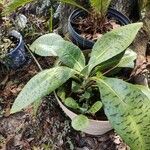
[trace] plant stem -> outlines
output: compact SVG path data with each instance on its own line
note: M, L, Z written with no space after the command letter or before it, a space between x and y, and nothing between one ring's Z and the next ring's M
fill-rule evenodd
M117 65L112 68L103 73L103 75L104 75L110 72L116 68L117 66Z
M37 59L35 57L27 45L25 43L25 47L29 52L33 59L37 65L40 71L42 71L43 70Z
M49 26L49 32L52 33L53 31L53 8L51 6L50 13Z

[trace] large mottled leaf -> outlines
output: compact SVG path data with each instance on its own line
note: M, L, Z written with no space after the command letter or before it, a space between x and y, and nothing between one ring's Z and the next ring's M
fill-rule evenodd
M96 43L95 43L92 51L90 60L89 61L89 72L96 66L102 63L119 54L122 52L131 44L140 28L142 27L142 23L135 23L133 24L127 25L116 29L109 32L102 36L102 38L98 39Z
M66 41L58 35L53 33L49 33L51 34L47 34L40 37L34 42L33 43L30 47L31 50L37 54L41 56L58 56L61 61L66 65L69 67L73 68L79 71L81 71L85 66L85 58L82 52L77 46L70 42Z
M107 10L110 4L111 0L90 0L91 5L93 9L94 10L96 10L94 11L100 14L102 15L100 16L105 16L107 12Z
M71 68L63 67L54 67L56 68L49 69L41 72L32 78L25 86L16 99L11 109L11 113L13 113L17 112L26 107L34 102L39 100L40 99L53 91L59 87L64 83L71 77L75 74L74 70L69 69Z
M86 128L88 127L89 123L89 122L88 118L84 115L80 114L82 115L79 115L74 118L73 119L71 125L72 123L72 126L75 130L82 131Z
M123 57L125 53L125 51L123 51L123 52L113 57L102 63L94 68L90 74L92 76L98 72L100 71L101 72L105 72L106 70L110 70L112 68L116 67L119 63Z
M149 92L149 89L145 88L140 89L140 88L135 85L130 84L119 79L108 78L105 78L101 79L97 79L97 83L99 87L101 94L101 99L104 106L105 113L107 116L112 125L117 132L123 139L131 148L133 150L149 150L150 146L150 95L148 94L144 94Z
M136 85L136 87L140 89L149 99L150 96L150 89L145 86L141 85Z
M66 65L79 71L82 71L85 66L85 58L82 52L77 46L70 42L66 41L62 42L61 41L60 46L61 47L57 52L57 54L60 60Z
M120 72L120 68L134 68L134 64L135 64L134 62L137 56L137 54L132 50L128 48L125 52L123 52L120 54L119 54L112 58L102 63L101 65L94 68L91 73L91 76L98 72L99 71L104 72L104 74L109 73L109 76L111 72L111 75L115 73L116 74L119 70Z
M9 1L11 2L7 4L9 5L6 5L4 10L4 14L8 14L14 11L19 7L23 6L28 3L33 1L35 0L11 0L13 1Z
M57 56L56 50L54 49L57 49L59 45L60 42L63 41L63 38L60 36L54 33L49 33L51 34L46 34L42 36L37 39L31 44L30 48L32 51L33 52L41 56Z

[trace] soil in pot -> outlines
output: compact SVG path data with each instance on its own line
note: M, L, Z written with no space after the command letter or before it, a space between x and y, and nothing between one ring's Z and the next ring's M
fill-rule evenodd
M0 57L5 57L6 55L7 54L12 51L16 46L17 48L18 43L19 45L19 40L17 38L10 36L6 36L8 37L3 37L0 42Z
M95 41L99 38L102 37L103 34L121 26L120 23L113 18L111 18L108 16L105 17L107 18L101 18L103 19L96 18L92 15L86 15L81 17L81 16L76 18L72 23L73 26L77 33L79 33L82 37L87 39L88 40Z
M10 29L7 33L7 30L2 30L2 32L0 34L1 39L0 42L0 62L7 67L11 69L17 69L22 65L24 65L27 61L27 56L25 51L24 42L20 33L15 30L11 30L10 32Z

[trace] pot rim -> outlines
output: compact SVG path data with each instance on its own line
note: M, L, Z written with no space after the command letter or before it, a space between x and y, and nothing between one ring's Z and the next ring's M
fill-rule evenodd
M93 44L95 43L91 40L87 40L87 39L82 37L78 32L76 32L72 25L71 20L72 20L72 16L74 13L79 11L80 12L84 12L86 11L79 9L77 9L73 11L70 15L68 19L68 24L73 32L78 36L79 36L79 37L84 39L84 41L87 41L91 43L92 44Z

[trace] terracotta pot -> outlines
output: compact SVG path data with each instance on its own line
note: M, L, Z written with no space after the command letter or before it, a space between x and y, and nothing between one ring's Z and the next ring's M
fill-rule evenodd
M109 121L104 121L89 119L89 126L85 129L82 131L84 132L91 135L102 135L107 132L111 130L112 130L112 126L110 125ZM59 105L67 116L72 120L73 118L77 116L77 114L76 114L67 108L60 100L56 94L55 92L55 96L59 104Z

